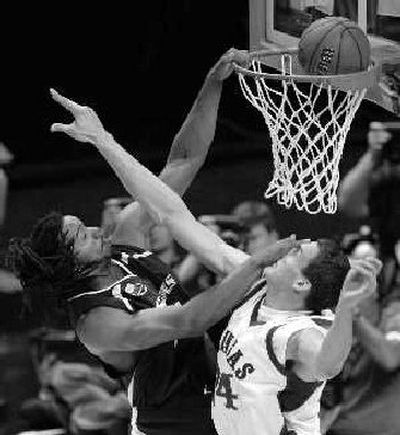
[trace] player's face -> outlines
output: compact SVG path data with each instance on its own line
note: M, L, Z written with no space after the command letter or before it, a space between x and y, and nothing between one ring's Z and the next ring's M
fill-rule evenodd
M247 250L250 255L252 255L257 252L264 248L269 246L277 241L277 234L275 231L269 232L267 228L261 223L260 223L251 227L248 234L247 241Z
M78 260L83 263L88 263L97 262L108 256L110 252L110 243L109 239L104 239L102 231L99 227L87 227L78 217L67 215L63 219L63 232L66 236L68 240L73 240L74 246L74 251Z
M155 252L164 250L169 248L173 244L173 239L168 229L165 225L155 225L150 228L149 237L150 250Z
M294 248L284 257L279 260L271 267L266 268L264 271L264 276L267 280L279 285L281 287L291 289L294 283L304 278L302 272L318 254L319 250L318 244L315 240L304 244L297 248Z

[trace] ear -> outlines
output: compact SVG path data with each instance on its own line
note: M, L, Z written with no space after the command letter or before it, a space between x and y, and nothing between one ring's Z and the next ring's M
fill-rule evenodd
M297 280L293 283L293 288L295 292L300 293L306 292L310 291L311 287L311 284L309 280L303 277Z

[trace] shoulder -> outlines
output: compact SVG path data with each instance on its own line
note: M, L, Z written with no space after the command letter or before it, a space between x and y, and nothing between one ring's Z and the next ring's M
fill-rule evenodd
M303 325L289 337L288 341L286 354L287 360L291 360L300 361L308 358L309 355L313 354L319 350L323 340L324 340L327 330L325 327L314 325L311 323L308 325Z

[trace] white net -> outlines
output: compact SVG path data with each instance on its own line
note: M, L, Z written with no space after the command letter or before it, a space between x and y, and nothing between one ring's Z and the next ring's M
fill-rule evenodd
M339 162L341 158L346 137L355 114L365 94L366 89L343 92L334 88L314 82L304 84L289 80L273 81L256 75L250 76L239 73L239 82L245 98L262 113L271 138L274 168L273 178L264 194L266 198L277 196L277 202L289 208L294 204L298 210L303 210L313 214L321 212L332 214L337 211L337 198L336 193L339 181ZM253 61L250 70L257 73L262 73L262 64L258 61ZM283 70L286 59L282 58Z

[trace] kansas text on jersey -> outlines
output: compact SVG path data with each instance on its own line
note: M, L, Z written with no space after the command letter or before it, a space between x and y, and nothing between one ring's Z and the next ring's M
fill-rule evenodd
M286 361L286 347L291 336L300 330L307 328L317 328L325 333L326 329L317 325L316 321L325 319L313 317L301 312L280 311L271 309L263 305L264 293L257 293L241 306L235 310L221 338L218 353L218 370L213 408L213 418L219 435L316 435L320 433L319 418L320 398L324 383L320 382L307 383L297 377Z

